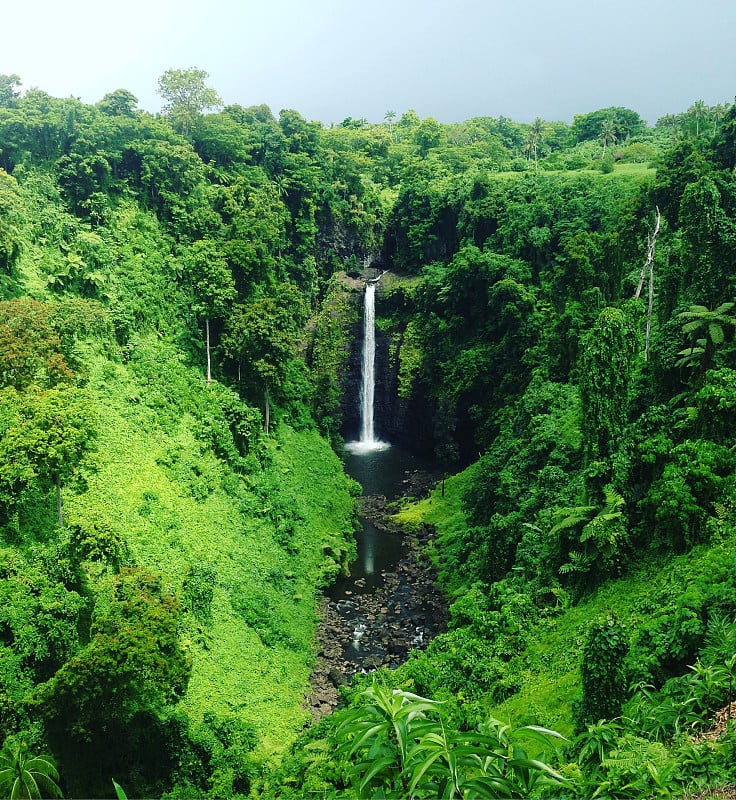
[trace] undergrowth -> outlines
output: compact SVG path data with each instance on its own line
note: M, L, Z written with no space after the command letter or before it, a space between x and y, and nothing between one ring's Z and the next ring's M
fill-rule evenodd
M318 590L344 565L354 545L348 540L354 513L354 484L343 475L341 463L315 431L292 431L284 425L258 449L246 454L239 472L216 455L204 423L218 420L223 387L207 387L197 371L188 369L171 350L146 342L149 357L157 357L157 375L144 369L142 382L131 366L112 363L102 356L90 359L89 389L105 412L94 469L87 471L85 492L65 500L70 526L89 526L92 519L106 519L106 536L124 541L125 562L160 572L186 608L182 640L193 661L192 675L182 706L195 721L208 714L237 717L257 730L262 754L280 750L309 719L303 703L310 672Z

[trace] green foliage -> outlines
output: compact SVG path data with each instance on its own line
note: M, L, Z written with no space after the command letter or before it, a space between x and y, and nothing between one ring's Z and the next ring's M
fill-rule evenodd
M129 548L121 531L107 515L97 511L77 518L74 514L67 521L70 551L75 562L92 561L107 565L117 572L122 567L123 563L130 560Z
M549 532L550 540L560 539L563 551L566 545L575 548L568 551L569 560L559 566L559 574L564 575L579 573L595 581L600 581L611 575L620 574L628 555L629 535L627 523L624 513L625 499L610 485L606 485L603 490L604 502L602 506L585 506L557 511L551 520L555 523ZM564 534L571 531L575 532L579 542L572 541Z
M190 132L199 114L204 111L222 104L222 100L214 89L207 86L205 82L209 76L206 71L194 68L188 69L169 69L159 77L157 93L165 100L163 111L171 117L172 123L186 134Z
M657 155L656 148L644 142L633 142L633 143L621 149L617 154L621 163L648 163L654 161Z
M204 564L194 564L190 568L182 583L182 591L185 604L189 611L194 614L200 622L208 622L211 618L211 608L217 574L212 565Z
M707 440L688 440L671 448L668 461L659 477L652 482L640 506L657 540L679 550L707 539L709 531L708 521L714 512L714 504L731 493L731 477L734 464L732 453L723 446Z
M624 660L629 648L629 642L625 630L617 619L612 616L602 622L592 624L587 632L581 668L582 696L579 714L579 727L601 720L609 720L619 716L626 694L626 677L624 671Z
M704 384L698 391L694 399L695 408L697 412L696 430L703 436L720 444L727 444L731 438L731 432L730 419L736 405L736 370L725 368L709 370L704 378Z
M584 114L575 115L572 128L572 132L579 142L588 139L597 139L600 135L602 125L607 121L613 121L613 131L617 140L623 140L635 136L644 131L645 123L635 111L621 107L611 107Z
M735 186L734 107L709 108L701 101L649 131L636 112L616 107L576 116L573 124L481 118L446 126L409 111L375 126L356 118L327 130L288 109L276 118L266 106L206 112L222 104L201 70L168 70L160 80L165 115L153 118L122 88L93 106L33 89L20 96L18 75L0 76L0 483L2 506L0 721L4 730L32 733L34 750L53 743L67 784L78 797L109 793L111 775L138 796L252 794L259 761L284 747L307 720L301 704L309 674L317 592L348 560L354 488L312 426L338 441L349 326L356 318L333 274L343 270L356 279L366 259L388 268L380 332L390 341L390 379L407 435L438 455L443 466L478 464L404 517L417 527L422 513L439 526L429 552L453 601L450 628L391 676L392 685L447 700L443 706L402 694L369 699L378 737L352 755L372 764L351 783L333 742L314 733L287 784L321 792L392 787L411 793L527 794L564 791L533 780L549 774L517 761L515 733L486 723L488 703L502 704L514 720L548 719L567 731L584 649L592 670L614 645L586 647L589 624L614 607L633 644L622 669L641 688L615 729L592 718L578 764L565 765L566 793L582 796L661 796L726 778L729 740L712 748L683 739L730 692L734 530L732 324ZM655 284L647 361L638 358L644 304L629 301L642 268L653 205L664 215L653 264ZM422 734L405 739L405 760L391 723L420 701L431 704L410 720ZM50 495L63 484L67 529L56 530ZM218 382L203 382L204 347ZM392 764L367 758L368 746ZM46 733L31 718L42 709Z
M666 582L656 588L651 587L648 596L642 597L638 604L642 620L632 638L632 645L627 668L633 682L661 686L668 678L683 674L689 664L693 664L706 640L709 617L733 616L734 610L731 569L732 559L727 546L720 545L711 549L693 564L677 563L668 575ZM677 587L686 587L677 592Z
M127 796L124 790L117 782L113 780L113 786L116 794L117 800L128 800Z
M725 337L724 326L736 326L736 319L731 314L735 303L723 303L712 311L703 306L692 306L688 311L679 313L679 318L687 321L683 323L682 331L690 339L690 347L678 353L681 357L675 365L696 368L696 373L701 380L714 361L716 348L724 343Z
M411 320L407 325L403 333L400 348L400 358L397 394L403 400L408 402L414 390L416 379L421 369L424 356L419 333L415 321Z
M0 302L0 378L3 386L11 386L21 392L32 384L47 387L72 382L72 372L67 362L61 340L54 307L28 298Z
M582 429L585 455L588 463L611 454L627 420L630 383L635 348L632 330L626 315L622 310L608 307L601 312L581 354L580 375L580 387L583 415Z
M23 742L6 739L0 752L0 794L13 800L24 798L31 800L44 797L62 797L61 791L58 785L59 775L52 757L44 755L32 756Z
M210 239L200 239L193 243L190 252L185 260L185 269L193 284L195 299L192 309L198 315L208 318L218 318L226 316L228 307L237 295L232 274L217 242Z
M171 794L177 796L221 797L242 796L248 793L256 768L253 751L257 743L257 735L253 727L244 723L232 716L221 717L206 711L201 722L195 724L183 718L179 720L180 724L176 738L178 764L174 771L175 782Z
M82 740L88 740L104 731L113 720L128 721L140 710L162 709L184 693L192 666L179 641L179 606L175 596L162 585L160 578L141 568L125 568L116 576L109 578L95 600L89 643L61 667L50 680L38 687L32 702L52 727Z
M74 578L63 574L58 553L48 553L55 562L57 576L46 568L39 554L35 557L26 559L10 548L0 550L0 629L3 633L0 642L0 725L6 734L23 730L28 727L28 715L23 703L24 698L37 682L49 679L77 650L80 644L80 624L87 611L86 598L75 588L67 585L59 578Z
M82 390L72 388L60 389L55 388L44 392L31 390L11 406L11 417L0 438L0 500L5 506L5 514L24 504L24 495L40 488L44 491L56 485L59 525L63 524L61 513L61 485L73 477L85 458L92 450L96 434L93 409L88 395Z
M338 435L342 422L340 406L349 353L348 333L350 324L358 319L357 305L350 303L350 295L334 277L329 284L325 298L316 316L312 321L314 328L306 358L313 389L313 406L315 419L322 432L331 440Z
M248 378L262 389L265 408L264 431L269 433L270 391L282 391L288 368L289 361L295 354L297 334L305 321L306 311L301 295L294 284L284 283L277 287L273 294L260 298L236 309L230 317L224 343L225 350L244 370Z
M11 276L19 258L23 246L22 225L25 217L21 198L18 192L16 180L0 168L0 272Z
M612 173L614 170L614 163L615 163L613 154L609 151L600 162L599 169L604 175Z
M491 718L476 731L455 731L442 719L441 704L409 692L387 689L375 682L359 698L360 705L345 712L336 733L339 744L338 751L349 759L348 777L358 796L415 797L462 797L470 794L475 797L527 797L546 786L560 788L564 783L562 776L541 759L528 757L524 742L535 741L552 753L554 738L562 739L556 732L533 726L514 729Z

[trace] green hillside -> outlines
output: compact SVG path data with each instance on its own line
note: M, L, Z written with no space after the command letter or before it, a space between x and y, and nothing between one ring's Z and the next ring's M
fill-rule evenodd
M169 70L166 115L147 115L124 88L91 105L32 89L21 95L17 76L0 75L0 740L0 794L11 796L13 775L45 770L42 795L113 797L115 780L131 797L688 797L736 782L735 685L736 387L736 107L696 105L651 125L621 106L579 114L569 123L482 118L445 126L411 111L376 126L352 118L328 129L292 110L210 105L205 72ZM409 537L421 532L451 614L447 629L395 669L358 677L342 690L342 707L313 726L307 701L322 591L354 555L356 484L345 476L339 456L352 412L362 282L379 274L376 326L382 423L390 440L421 452L446 479L421 503L399 503L397 518Z
M339 461L313 431L294 431L284 426L277 437L263 444L264 469L246 478L235 474L229 465L203 446L202 427L208 413L217 412L217 388L203 386L200 373L166 362L167 352L155 341L140 344L184 391L198 390L204 396L191 403L170 408L179 418L162 427L157 394L172 388L158 381L144 385L119 366L102 359L90 370L87 387L104 416L100 423L96 469L87 479L86 491L65 506L68 520L107 519L113 536L125 537L130 559L163 574L177 595L186 599L194 580L199 592L212 591L207 614L192 612L182 632L182 645L192 658L192 673L182 707L197 720L206 712L237 716L254 726L267 749L276 747L307 721L308 715L300 708L308 681L317 590L347 557L353 510L351 488Z

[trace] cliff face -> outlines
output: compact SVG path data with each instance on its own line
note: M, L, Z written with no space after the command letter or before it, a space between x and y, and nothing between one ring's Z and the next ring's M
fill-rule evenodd
M359 439L361 425L360 410L361 366L362 359L363 325L362 321L351 324L348 329L350 339L349 352L341 396L342 436L347 441ZM351 302L362 303L362 294L356 291L351 297Z
M433 452L433 426L434 412L428 391L415 390L409 401L401 400L398 391L398 379L403 331L398 329L387 332L376 329L374 420L376 437L402 446L430 458ZM341 405L343 423L342 434L346 441L359 439L361 426L360 393L362 377L363 320L361 315L360 321L350 326L351 340ZM351 301L363 304L363 293L355 291ZM376 300L377 316L380 315L381 294L379 289Z

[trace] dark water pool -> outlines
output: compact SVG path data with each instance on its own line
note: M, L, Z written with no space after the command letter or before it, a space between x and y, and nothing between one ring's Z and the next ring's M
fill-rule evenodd
M355 595L371 593L382 584L382 572L392 571L405 554L403 538L399 535L388 533L377 528L369 520L361 519L361 529L355 533L358 553L357 560L350 565L350 574L339 578L330 588L327 594L332 600L339 601ZM425 468L426 464L419 457L399 447L391 446L385 449L356 453L346 452L344 459L346 472L362 485L364 496L380 495L395 501L404 491L407 473Z

